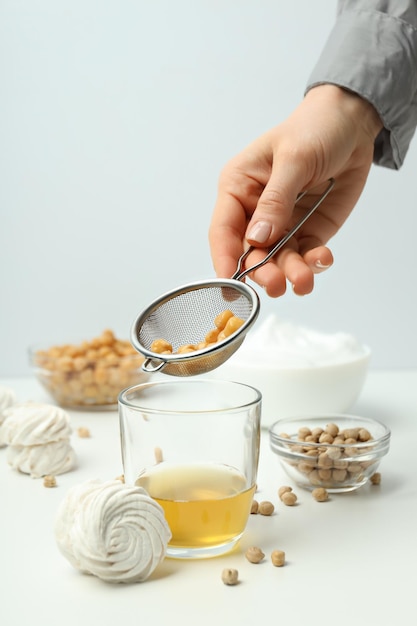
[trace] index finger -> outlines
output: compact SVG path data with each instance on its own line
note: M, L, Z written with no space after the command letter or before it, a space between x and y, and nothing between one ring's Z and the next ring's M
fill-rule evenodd
M212 259L215 271L218 277L227 278L231 277L236 270L238 260L243 251L243 242L247 224L247 219L246 212L240 201L236 197L225 191L219 190L209 230L209 241Z

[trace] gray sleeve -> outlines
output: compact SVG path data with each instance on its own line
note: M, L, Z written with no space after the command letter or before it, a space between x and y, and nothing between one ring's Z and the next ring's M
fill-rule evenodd
M417 124L417 0L341 0L338 4L337 19L318 61L308 81L306 92L317 85L331 83L355 92L373 104L385 126L375 141L374 160L376 164L395 169L401 168Z

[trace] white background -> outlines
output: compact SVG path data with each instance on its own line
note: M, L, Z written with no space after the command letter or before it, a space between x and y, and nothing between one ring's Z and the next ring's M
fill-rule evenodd
M0 0L0 376L28 374L26 347L35 342L90 338L109 326L126 338L135 315L156 296L187 281L213 276L207 233L221 166L261 133L284 119L302 98L305 84L333 22L337 3L320 0L255 0L152 0ZM323 330L352 332L373 348L372 368L416 367L415 296L415 253L417 145L415 140L400 173L373 167L367 187L351 218L331 243L336 261L332 269L318 278L314 294L300 298L289 292L276 301L261 294L262 318L274 310L280 318Z

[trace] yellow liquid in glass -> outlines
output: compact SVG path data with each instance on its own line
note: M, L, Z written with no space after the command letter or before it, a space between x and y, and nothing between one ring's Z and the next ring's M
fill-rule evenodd
M232 541L244 531L249 515L255 487L246 488L246 478L233 468L223 465L176 465L170 466L162 463L137 479L136 484L143 487L162 507L173 536L168 546L175 547L188 547L201 548L220 545Z

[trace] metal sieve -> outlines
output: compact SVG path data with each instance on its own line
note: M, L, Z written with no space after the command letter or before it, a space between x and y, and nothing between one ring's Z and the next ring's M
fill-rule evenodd
M207 373L223 364L239 347L259 314L260 302L256 291L242 280L246 275L263 265L276 254L305 222L327 196L335 184L334 180L330 179L327 188L297 224L282 238L278 241L260 262L243 270L244 261L253 249L253 246L243 253L239 260L236 272L230 279L212 279L189 283L163 294L138 315L132 326L131 335L132 346L146 358L141 368L146 372L157 372L163 370L165 374L182 377ZM244 320L243 325L234 333L225 339L200 350L177 354L178 347L188 344L198 344L214 326L214 319L226 309L231 310L234 315ZM162 354L151 351L152 343L161 337L172 344L173 354ZM306 190L297 197L296 204L310 191Z

